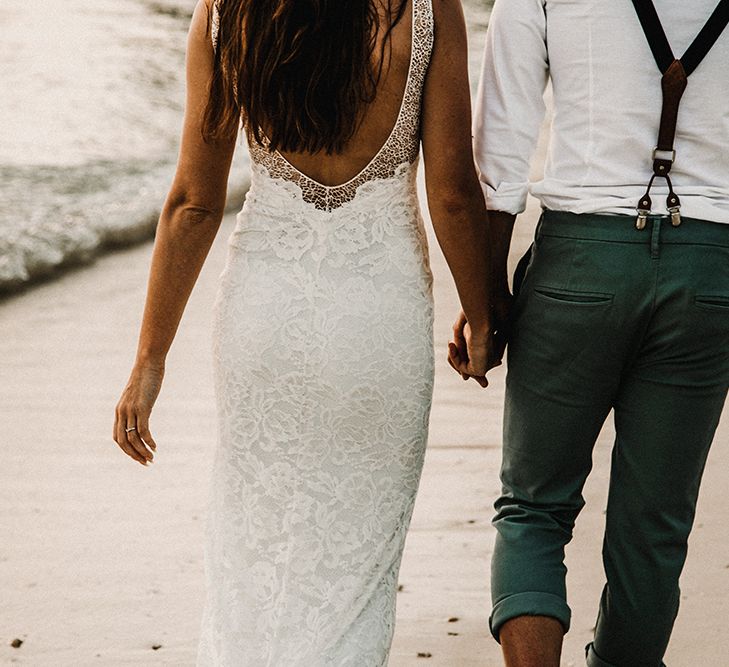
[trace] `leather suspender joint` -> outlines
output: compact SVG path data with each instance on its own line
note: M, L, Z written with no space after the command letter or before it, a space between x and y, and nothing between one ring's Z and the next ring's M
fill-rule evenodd
M646 193L637 206L638 216L635 227L640 230L645 228L647 221L647 216L651 213L652 203L650 196L650 192L656 177L665 177L669 190L666 202L666 207L671 217L671 224L678 227L681 223L680 206L680 198L675 194L669 174L676 159L676 152L674 147L678 114L681 99L688 83L688 77L680 60L674 60L663 75L662 79L663 103L657 145L653 152L653 175L649 183Z

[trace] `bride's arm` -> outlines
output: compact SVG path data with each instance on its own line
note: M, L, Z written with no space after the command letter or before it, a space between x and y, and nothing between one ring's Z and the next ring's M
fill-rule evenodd
M494 355L491 332L492 284L489 226L485 202L473 159L466 26L459 0L434 0L435 28L435 41L424 92L422 123L422 136L428 204L435 232L451 271L468 324L469 353L470 363L467 375L481 376L499 360Z
M202 121L213 64L213 53L208 26L208 7L205 0L200 0L195 10L188 38L186 65L187 79L186 104L179 159L173 183L164 205L157 229L145 307L135 364L117 407L114 428L114 439L129 456L143 464L152 460L152 451L157 447L149 431L149 416L161 386L166 356L171 345L188 299L219 227L224 210L228 176L235 145L235 137L214 143L206 143L202 137Z

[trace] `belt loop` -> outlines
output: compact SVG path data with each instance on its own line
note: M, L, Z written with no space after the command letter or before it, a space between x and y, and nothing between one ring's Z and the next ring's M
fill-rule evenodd
M660 236L662 221L662 217L654 217L651 235L651 258L655 259L659 258L660 252Z
M543 209L535 228L534 240L539 239L541 235L541 231L546 217L546 210Z

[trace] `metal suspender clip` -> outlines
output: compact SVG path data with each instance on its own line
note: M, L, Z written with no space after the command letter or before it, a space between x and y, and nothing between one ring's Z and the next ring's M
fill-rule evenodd
M638 214L636 221L636 229L642 230L646 227L648 214L649 216L651 212L652 204L650 196L647 193L640 201L637 208Z
M669 179L669 185L670 191L667 200L667 204L666 206L671 218L671 222L672 226L677 227L681 224L681 217L680 210L681 206L679 197L674 193Z

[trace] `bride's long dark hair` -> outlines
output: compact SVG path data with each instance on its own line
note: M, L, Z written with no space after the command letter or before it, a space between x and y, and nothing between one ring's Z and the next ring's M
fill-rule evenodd
M251 140L261 143L265 131L271 150L338 153L357 130L365 106L373 100L382 72L391 31L403 15L408 0L380 0L389 20L382 27L377 0L219 0L219 31L209 98L203 123L205 139L214 140L236 131L241 117ZM385 30L378 66L373 65L373 56L380 30Z

